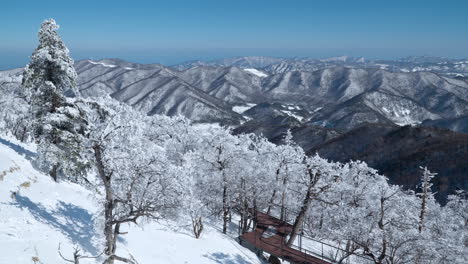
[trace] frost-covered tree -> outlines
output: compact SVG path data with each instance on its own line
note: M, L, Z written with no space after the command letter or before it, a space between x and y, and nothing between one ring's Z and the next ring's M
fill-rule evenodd
M29 106L25 99L19 91L19 87L18 82L20 77L14 76L4 76L0 78L0 109L3 109L0 112L0 131L10 134L23 141L30 136L31 126L28 114Z
M432 184L431 180L438 174L430 172L425 166L424 168L420 167L423 172L421 179L421 193L417 194L420 196L421 200L421 206L419 220L419 227L418 227L420 232L423 230L424 224L425 219L427 211L428 203L434 201L434 196L431 190Z
M369 211L367 201L365 195L371 193L373 187L377 186L379 178L375 178L375 172L369 169L365 164L357 162L352 162L348 164L337 164L329 165L327 171L333 175L335 175L330 183L331 185L327 192L322 192L318 198L313 200L305 221L305 233L319 239L327 239L333 241L340 246L344 245L345 252L337 252L329 257L336 260L337 263L341 263L354 254L360 248L353 241L365 236L369 229L368 222L362 221L362 219Z
M468 202L466 193L462 191L457 191L456 194L450 195L448 196L448 200L446 205L430 211L431 213L425 222L423 232L427 238L425 246L432 252L432 263L448 264L449 263L468 263Z
M102 202L103 206L106 264L111 264L116 260L131 263L135 262L130 258L116 255L118 237L123 234L121 228L124 223L136 223L141 219L159 219L173 213L178 206L182 188L177 171L173 168L165 150L160 143L166 138L160 128L154 124L169 119L165 118L149 117L127 106L116 103L108 102L104 99L97 103L91 102L83 103L89 106L89 119L91 123L89 141L89 146L93 149L90 158L95 166L98 178L97 186L103 193Z
M49 173L56 182L59 176L77 182L81 180L83 176L85 177L89 167L89 161L82 155L85 141L88 134L86 115L84 111L79 108L70 100L63 100L60 106L49 112L43 113L37 111L34 117L33 129L33 133L37 146L38 157L36 161L40 168ZM48 90L54 90L54 85L47 81L38 91L44 92L46 95ZM53 104L53 101L46 101L46 103Z
M235 208L241 219L240 224L241 233L246 232L255 224L255 215L257 210L264 210L271 206L270 200L272 194L271 190L275 188L276 183L274 177L277 166L273 159L276 146L269 142L264 138L251 135L245 135L240 138L243 145L244 153L238 161L239 167L242 168L238 176L236 188L237 198Z
M337 177L336 173L333 169L332 164L321 158L317 155L305 158L302 171L294 175L291 180L293 181L291 187L296 191L299 202L299 207L295 216L291 233L286 245L292 245L297 237L299 233L313 200L320 199L320 195L329 190L335 180L334 177Z
M287 220L287 207L289 207L291 200L288 199L289 192L288 187L290 184L290 177L299 174L303 168L303 161L305 157L305 154L302 148L293 142L291 133L288 129L282 144L276 147L271 158L275 167L274 178L275 184L272 185L272 192L270 200L270 204L266 213L270 213L273 206L280 209L279 215L281 220Z
M85 113L77 107L73 99L65 97L64 92L69 90L74 96L78 96L75 80L76 73L73 67L73 61L69 56L68 50L56 32L58 26L52 18L43 22L39 31L39 45L31 57L31 61L24 70L22 84L24 96L30 104L30 108L28 118L31 123L32 136L38 145L38 158L36 163L56 181L60 175L76 181L87 172L88 162L80 155L83 141L87 134L87 123Z
M192 162L198 162L197 157L194 155L188 154L190 155L186 155L185 163L181 168L180 174L185 175L182 180L183 180L183 195L182 208L181 213L189 216L191 221L192 227L192 231L196 239L200 238L202 233L204 229L204 220L211 215L211 213L206 202L202 202L207 199L206 198L205 188L202 185L203 183L198 176L197 172L193 169L197 166Z
M230 135L229 131L220 128L212 130L212 134L205 138L200 147L194 154L198 161L194 163L197 166L196 171L204 186L206 194L204 202L210 206L211 210L218 212L221 215L223 223L223 233L227 232L228 223L230 220L231 211L236 198L235 195L235 187L237 183L237 177L242 169L237 163L243 154L240 146L240 142L238 137Z
M420 245L421 237L418 231L418 200L413 193L406 193L397 186L388 185L386 178L375 171L362 162L351 162L347 164L337 164L327 166L334 176L329 179L330 188L313 201L311 209L306 221L306 232L318 238L332 239L337 244L343 246L344 251L334 253L332 258L341 263L354 255L365 257L371 263L414 263L416 250Z
M22 84L24 89L24 93L29 102L33 98L39 88L47 82L51 82L60 94L67 92L74 96L78 96L79 94L76 84L77 75L73 66L74 62L69 55L69 51L61 39L57 32L59 28L54 19L47 19L42 24L38 33L39 41L39 45L33 53L30 62L26 67L23 73L23 77Z

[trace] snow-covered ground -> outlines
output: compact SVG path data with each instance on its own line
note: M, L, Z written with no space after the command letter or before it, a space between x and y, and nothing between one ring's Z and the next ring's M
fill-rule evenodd
M181 227L174 223L163 223L165 224L157 223L148 224L144 226L131 228L130 233L125 238L125 243L121 243L120 248L120 252L129 252L141 263L156 263L173 264L198 263L202 264L207 263L239 264L262 263L254 253L241 246L232 238L222 234L219 230L209 226L204 230L201 238L196 240L187 228Z
M63 256L71 257L73 247L78 246L86 251L88 255L97 255L102 251L100 219L99 215L100 209L90 190L79 185L66 182L54 183L50 177L35 170L30 162L34 157L33 147L21 145L13 140L0 137L0 264L42 263L47 264L64 263L57 252L60 243ZM142 223L138 226L123 226L123 231L129 231L119 240L118 253L128 256L130 254L141 264L161 263L166 264L186 263L201 264L217 263L238 264L262 263L252 252L240 246L234 238L235 232L228 235L221 234L218 223L205 223L205 230L200 239L195 239L190 232L189 222L182 221L171 221ZM80 263L102 263L102 260L82 259Z

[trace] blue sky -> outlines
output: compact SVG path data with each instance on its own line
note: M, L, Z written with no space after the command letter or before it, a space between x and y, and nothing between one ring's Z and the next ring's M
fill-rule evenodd
M2 1L0 21L0 69L23 66L37 44L37 30L44 19L52 17L61 25L60 33L75 59L116 57L136 62L172 64L191 59L213 59L223 57L256 55L286 57L325 57L341 55L362 56L373 58L396 58L412 55L424 55L468 58L468 0L425 1L415 0L371 0L324 0L320 1L308 0L248 0L155 1L117 0L109 1L89 0L71 1L45 1L25 0L20 1Z

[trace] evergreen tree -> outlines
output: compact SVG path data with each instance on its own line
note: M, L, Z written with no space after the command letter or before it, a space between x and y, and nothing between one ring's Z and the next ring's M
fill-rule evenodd
M54 85L50 82L47 82L38 89L34 100L31 105L31 110L34 115L33 132L34 137L38 145L38 154L37 163L41 169L49 173L55 181L60 176L64 176L73 181L77 181L84 175L90 163L82 156L83 152L83 142L88 133L87 123L85 113L72 102L59 93ZM39 106L36 101L44 103Z
M56 180L61 175L73 180L78 180L78 176L83 175L86 170L88 162L80 156L83 140L87 133L87 124L85 114L77 106L74 99L65 97L64 93L69 91L74 97L79 95L76 86L76 73L73 66L73 61L69 56L69 52L56 31L59 27L52 18L43 22L39 34L39 45L31 57L31 61L24 70L22 84L25 97L30 105L30 112L28 116L32 125L32 135L38 146L38 157L37 162L40 168L47 172Z
M76 84L76 79L77 75L73 66L74 62L69 55L69 51L59 36L56 32L59 28L54 19L48 19L43 22L38 34L39 40L39 45L33 53L30 62L26 67L23 73L23 77L22 84L24 88L25 96L29 99L33 97L39 87L47 81L51 82L56 88L58 92L62 93L66 92L78 97L79 93Z

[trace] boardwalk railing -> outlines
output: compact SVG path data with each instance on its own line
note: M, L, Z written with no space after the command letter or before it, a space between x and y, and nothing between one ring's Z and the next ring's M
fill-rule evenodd
M299 250L299 251L304 253L305 256L312 256L317 257L328 262L333 263L334 261L334 260L330 258L325 256L324 253L323 249L323 245L322 244L322 249L321 254L319 254L315 252L308 250L304 248L299 247L295 245L291 245L292 248Z
M304 236L302 232L298 235L299 245L286 246L286 240L291 231L292 225L273 216L257 211L254 215L256 216L257 226L251 231L240 235L240 240L244 242L248 242L258 250L264 251L279 258L297 263L324 264L336 263L335 257L343 256L346 261L341 263L349 263L351 257L357 257L366 263L371 259L346 250L341 248L307 236ZM321 250L313 250L307 249L302 246L302 240L305 239L321 245ZM271 228L275 228L275 232L271 232Z
M292 230L292 226L286 222L261 212L257 212L257 217L258 225L253 231L245 233L240 236L241 243L246 242L250 244L256 251L260 250L282 259L295 263L320 264L329 264L332 262L322 254L318 258L316 253L308 250L286 245L286 238Z
M322 264L329 264L334 262L330 259L323 256L317 256L317 254L311 251L304 249L299 250L297 247L288 247L280 237L280 241L274 239L273 241L263 237L261 232L253 231L255 233L254 240L250 244L254 247L272 255L284 260L291 261L295 263ZM249 242L251 241L245 240L244 242Z

